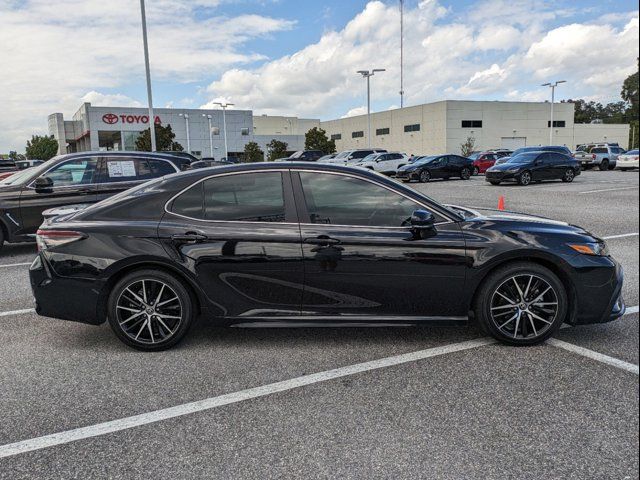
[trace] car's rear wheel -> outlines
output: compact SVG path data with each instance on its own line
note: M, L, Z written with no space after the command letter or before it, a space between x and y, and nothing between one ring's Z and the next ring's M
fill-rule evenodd
M600 164L599 169L602 171L608 171L609 169L609 161L607 160L603 160Z
M471 176L472 173L470 169L466 167L461 170L460 176L462 180L469 180Z
M421 183L425 183L430 181L431 177L431 175L429 171L427 170L423 170L419 175L419 180Z
M575 172L574 170L570 168L565 173L562 178L562 181L566 183L572 183L575 178Z
M475 176L479 175L480 172L479 167L475 166L473 168L473 176Z
M518 262L506 266L495 271L485 279L476 297L475 314L482 328L501 342L513 345L533 345L544 341L558 330L566 317L568 310L568 298L565 287L557 276L547 268L532 262Z
M155 351L167 349L175 345L184 337L192 322L193 312L193 301L189 292L176 278L160 270L139 270L126 275L113 287L108 300L108 320L111 327L120 340L134 348L146 351Z
M4 242L4 233L2 228L0 225L0 250L2 249Z
M529 186L532 181L532 176L530 172L529 171L525 171L518 176L517 179L518 184L522 186Z

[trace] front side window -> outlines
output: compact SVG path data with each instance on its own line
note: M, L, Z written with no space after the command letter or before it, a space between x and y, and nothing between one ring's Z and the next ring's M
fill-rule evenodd
M84 158L72 160L61 164L55 167L44 175L46 177L52 180L54 187L78 185L84 185L93 184L96 176L97 160L93 158Z
M251 173L214 177L198 183L183 193L174 200L171 210L174 213L197 219L219 221L274 222L285 222L285 210L282 177L281 172L256 172Z
M417 203L386 188L364 180L347 176L310 172L300 172L306 205L310 215L311 223L322 224L389 227L400 227L405 224L415 210L424 208Z

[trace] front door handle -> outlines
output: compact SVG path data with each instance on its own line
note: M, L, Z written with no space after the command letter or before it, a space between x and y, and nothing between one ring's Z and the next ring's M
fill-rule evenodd
M77 192L78 194L83 195L87 195L93 192L92 191L91 189L86 189L86 188L84 189L78 189Z
M205 241L209 238L205 235L192 232L188 232L184 234L177 234L171 235L171 240L175 242L182 243L197 243Z
M307 238L302 241L305 243L315 245L335 245L340 243L340 240L333 238L328 237L324 238L320 237L316 237L312 238Z

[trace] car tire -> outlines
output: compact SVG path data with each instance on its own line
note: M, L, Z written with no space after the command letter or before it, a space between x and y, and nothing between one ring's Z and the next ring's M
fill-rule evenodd
M621 171L625 172L631 170L628 168L620 168Z
M575 171L569 167L562 178L562 181L566 183L572 183L575 178Z
M4 233L2 226L0 226L0 249L1 251L5 240Z
M470 169L466 167L461 170L460 177L463 180L469 180L471 177L472 173Z
M610 165L608 160L604 160L600 163L599 167L600 171L608 171L609 169L609 165Z
M473 169L472 175L475 176L479 175L480 172L478 167L476 165Z
M522 186L526 186L530 185L533 180L532 175L529 171L526 171L522 173L517 177L517 183Z
M502 183L499 181L489 181L490 184L496 186L500 185Z
M194 301L190 293L180 280L161 270L145 269L135 271L126 275L113 286L108 299L107 308L108 321L116 336L126 345L142 351L159 351L171 348L183 339L193 322Z
M561 281L551 270L532 262L519 262L509 264L491 273L484 280L477 293L474 308L475 317L483 330L501 342L509 345L524 346L539 344L549 338L560 328L566 317L569 310L569 302L566 289Z
M431 175L429 171L428 170L424 170L420 172L419 177L419 182L422 183L426 183L430 181L431 177Z

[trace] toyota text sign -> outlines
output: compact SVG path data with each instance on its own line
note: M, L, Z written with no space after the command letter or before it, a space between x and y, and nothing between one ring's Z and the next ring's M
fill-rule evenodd
M118 115L111 113L107 113L102 116L103 122L111 125L116 124L119 122L125 124L145 124L149 122L149 117L146 115L125 115L127 114ZM155 115L154 121L157 125L161 123L160 117Z

